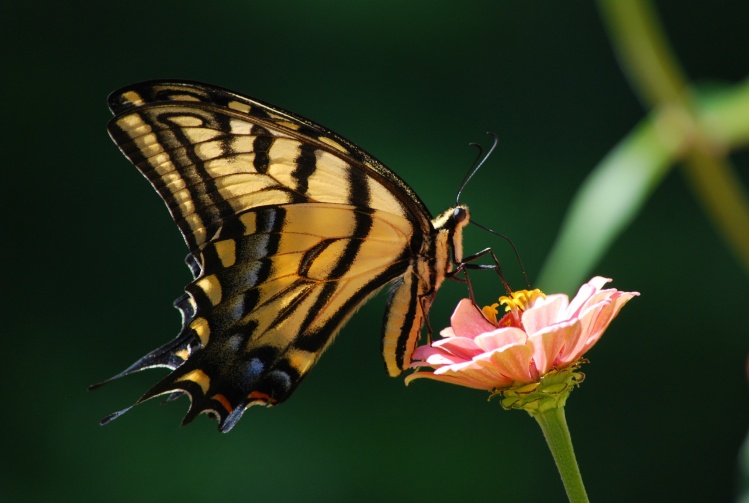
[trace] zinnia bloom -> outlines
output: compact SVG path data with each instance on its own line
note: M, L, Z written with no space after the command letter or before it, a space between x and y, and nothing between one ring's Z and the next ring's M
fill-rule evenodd
M412 367L431 367L431 371L418 371L407 377L406 383L419 378L427 378L507 395L508 391L535 392L539 383L546 377L553 386L565 388L582 380L583 374L575 371L583 361L582 357L598 340L620 309L638 292L622 292L615 289L601 289L611 279L595 277L581 287L571 302L565 294L545 295L539 290L513 292L512 297L500 297L500 304L505 305L506 314L500 319L496 320L496 304L484 308L482 313L469 299L461 300L451 318L451 326L441 332L443 338L428 345L418 347L414 352ZM571 370L564 379L557 379L566 368Z

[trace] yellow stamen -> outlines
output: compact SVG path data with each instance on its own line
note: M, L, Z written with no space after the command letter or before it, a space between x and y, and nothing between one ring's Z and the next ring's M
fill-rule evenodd
M511 296L503 296L499 298L499 304L505 305L505 312L518 311L522 312L530 307L540 298L542 299L547 296L539 289L535 289L533 290L520 290L512 292Z
M493 324L497 326L497 316L498 312L497 308L500 304L495 303L491 305L482 307L482 311L487 320Z

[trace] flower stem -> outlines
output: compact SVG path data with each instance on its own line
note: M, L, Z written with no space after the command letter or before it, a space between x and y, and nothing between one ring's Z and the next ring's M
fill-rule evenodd
M566 491L568 498L571 503L589 502L578 465L575 456L570 434L567 424L563 407L552 407L532 415L536 420L541 428L551 451Z

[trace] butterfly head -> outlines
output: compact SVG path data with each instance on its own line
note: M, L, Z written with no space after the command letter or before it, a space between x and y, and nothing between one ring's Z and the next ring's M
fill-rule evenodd
M432 223L437 233L437 239L438 247L445 249L449 248L452 252L454 262L461 263L463 258L462 233L463 228L470 222L470 212L466 205L459 204L445 211L434 219Z

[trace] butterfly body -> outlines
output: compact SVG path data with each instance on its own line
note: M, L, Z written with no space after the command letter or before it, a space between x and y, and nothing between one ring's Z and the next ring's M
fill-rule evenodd
M396 376L407 367L436 291L462 255L462 229L468 222L468 209L460 205L433 219L417 195L396 175L351 142L306 119L261 102L214 86L192 82L152 81L123 88L110 96L110 107L115 115L109 127L111 137L163 198L191 251L186 260L195 277L174 305L182 312L183 325L178 337L145 356L112 379L152 367L167 367L173 371L135 403L163 394L191 396L191 404L184 423L205 412L217 418L222 431L229 431L249 405L273 405L287 399L356 309L383 286L393 282L383 327L383 356L389 373Z

